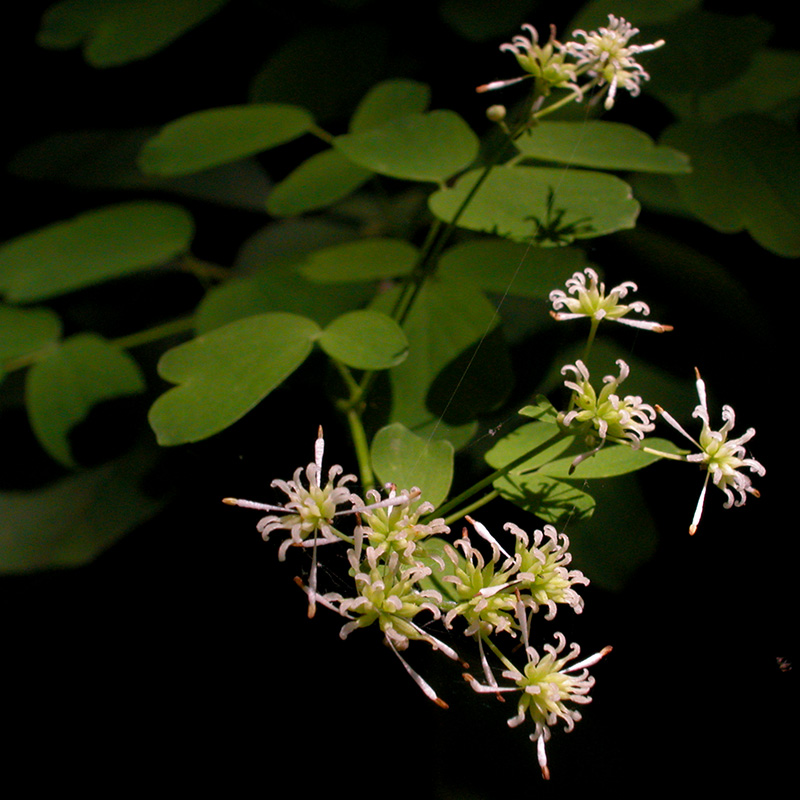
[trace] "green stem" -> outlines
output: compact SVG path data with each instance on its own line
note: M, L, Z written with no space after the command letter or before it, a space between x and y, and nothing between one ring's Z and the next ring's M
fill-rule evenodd
M188 331L192 330L193 320L191 316L171 321L124 337L120 337L109 342L119 349L130 349L134 347ZM51 342L38 349L10 360L0 365L4 374L29 367L51 355L58 346L57 342Z
M463 502L490 485L496 480L533 457L539 452L552 445L554 441L568 435L560 430L557 435L548 440L513 460L503 467L496 470L457 496L438 508L422 521L426 522L435 517L447 516Z
M129 349L161 339L187 332L192 330L194 322L193 317L186 317L167 322L162 324L124 337L120 337L111 341L112 344L122 349Z
M502 663L510 670L516 673L520 673L515 665L503 654L489 636L481 634L481 637L483 641Z
M348 423L359 467L359 471L362 488L364 492L374 488L375 484L374 474L372 470L367 437L360 415L352 406L346 413Z
M494 499L500 496L498 490L493 490L468 506L462 508L445 518L445 524L449 525L489 503Z
M682 461L686 460L685 456L676 454L667 453L645 446L640 448L642 452L646 452L650 454L656 455L670 460Z
M585 346L582 358L583 362L588 366L588 360L596 335L600 323L599 319L592 317L591 320L591 326L586 346Z

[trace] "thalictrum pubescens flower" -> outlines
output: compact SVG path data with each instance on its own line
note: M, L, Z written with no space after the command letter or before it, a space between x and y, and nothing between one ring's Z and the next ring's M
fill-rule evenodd
M642 82L650 79L649 75L635 59L636 55L662 47L666 43L663 39L650 44L640 45L629 44L629 40L640 32L623 18L609 14L609 25L594 31L575 30L572 36L584 38L584 42L570 41L561 46L563 52L577 59L576 65L580 74L586 71L592 79L589 85L583 86L584 90L596 86L602 89L596 100L606 93L604 105L608 111L614 104L618 87L627 90L633 96L639 95Z
M637 291L637 285L631 281L626 281L612 289L606 295L605 284L599 281L597 272L588 266L582 271L575 272L566 282L568 293L560 289L551 291L549 297L555 310L550 312L554 319L561 321L586 317L596 321L607 320L619 322L625 325L656 332L664 332L672 330L672 326L644 320L626 318L629 313L639 313L647 316L650 312L649 305L639 300L626 304L619 302L631 291ZM568 311L563 313L559 310L566 307Z
M543 96L547 96L552 88L562 88L571 89L580 97L582 91L576 83L576 66L565 61L565 56L555 38L555 26L551 26L551 38L546 44L540 46L538 33L534 27L525 23L522 28L530 33L530 39L520 35L513 37L512 42L502 44L499 50L513 53L519 65L527 74L512 79L491 82L477 87L476 91L480 93L501 88L532 78L536 80L537 93Z
M711 429L707 403L706 385L695 368L697 390L700 403L695 407L692 416L700 419L703 423L699 439L695 440L669 413L659 406L655 408L667 422L697 447L701 451L684 457L687 462L699 464L706 472L704 483L689 530L692 535L696 532L702 513L709 479L726 494L725 508L743 506L749 493L758 498L761 494L752 485L751 478L742 471L744 467L762 477L766 474L764 466L755 459L747 457L744 445L755 436L755 428L750 428L739 438L727 439L735 423L735 413L731 406L725 405L722 409L723 426L717 431Z
M551 729L561 718L568 733L582 717L580 711L571 704L583 705L592 702L589 693L596 680L589 675L588 667L593 666L612 650L608 647L570 666L566 665L579 655L580 647L573 643L567 656L560 655L566 644L566 639L562 633L555 633L556 645L544 645L544 656L528 644L528 623L523 626L527 662L522 670L508 669L502 673L503 677L515 681L515 686L482 685L467 672L464 677L476 692L497 694L502 693L521 692L516 714L507 721L508 727L517 727L529 716L535 727L529 738L537 744L538 761L544 778L549 780L550 774L547 762L545 746L551 735Z
M620 358L616 362L620 370L619 376L607 375L603 378L604 385L598 395L590 381L590 374L583 362L578 360L575 365L565 365L561 371L563 375L574 373L574 379L565 379L565 386L573 391L570 406L578 406L558 415L558 422L566 428L576 423L580 426L578 432L583 434L590 446L600 440L592 450L577 457L572 464L573 469L582 461L596 453L608 441L626 444L634 448L639 447L646 433L654 429L655 409L650 405L643 402L640 396L628 395L622 398L617 393L619 386L629 375L631 369Z
M324 452L324 435L320 426L315 444L315 460L304 469L300 466L295 472L292 480L286 481L278 479L272 481L271 487L281 489L290 499L283 505L273 505L235 498L223 498L225 504L272 512L258 522L257 527L265 541L273 531L283 529L291 533L279 547L279 560L284 561L289 546L313 547L312 563L307 592L309 599L309 616L313 616L316 608L317 569L316 546L343 540L333 527L333 517L352 510L353 496L345 484L357 480L354 475L342 475L344 469L339 465L334 465L329 469L327 482L322 485L322 463ZM302 477L304 470L308 486L303 485ZM348 509L339 508L347 503Z

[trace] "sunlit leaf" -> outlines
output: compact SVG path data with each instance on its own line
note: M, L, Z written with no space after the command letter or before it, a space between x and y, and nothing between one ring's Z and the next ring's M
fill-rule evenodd
M537 421L525 424L517 428L499 440L485 455L486 462L495 469L500 469L523 457L530 452L531 456L513 468L512 473L516 475L534 470L548 464L570 447L574 440L573 436L563 436L560 428L554 423ZM554 477L564 477L559 474Z
M730 233L746 229L761 246L785 257L800 257L800 140L795 130L765 116L747 115L726 119L714 125L680 123L667 130L662 139L688 152L692 158L693 174L673 177L684 204L707 224L719 231Z
M535 242L542 245L567 244L577 238L595 237L634 226L640 205L633 199L629 185L612 175L592 171L523 167L500 167L493 169L457 222L460 227L496 234L520 242ZM446 222L452 221L483 171L473 170L460 177L453 188L438 189L429 199L430 208L437 217Z
M438 506L448 495L453 475L454 448L448 441L424 439L418 436L399 423L394 423L379 430L372 441L371 456L373 469L382 483L392 482L400 489L410 489L415 486L422 490L421 499Z
M574 521L591 517L595 508L595 498L570 483L562 481L537 473L518 474L514 473L495 480L493 485L503 498L531 513L548 523L559 526L567 520Z
M194 315L195 331L202 333L242 318L268 312L282 311L310 318L323 327L345 312L363 307L374 294L373 285L368 283L321 287L305 278L297 270L309 253L352 240L353 233L350 228L335 225L317 218L293 218L273 223L250 237L241 248L234 264L233 277L211 289L199 304Z
M253 104L210 109L189 114L164 126L157 135L146 142L139 155L139 166L145 173L166 176L183 175L203 170L243 158L288 142L306 133L314 122L309 112L298 106L278 104Z
M49 298L90 285L162 264L188 250L193 234L193 223L189 214L179 206L160 202L131 202L87 212L67 221L57 223L17 238L0 246L0 290L13 302L29 302Z
M157 52L216 12L227 0L120 0L64 0L53 5L44 13L36 42L42 47L53 49L67 49L83 45L85 60L94 67L110 67L145 58Z
M463 242L447 250L440 258L438 274L454 280L468 279L485 290L496 293L546 299L554 287L562 285L574 273L588 266L585 253L576 247L552 248L531 247L504 239L488 238Z
M61 334L61 321L54 312L46 308L18 308L0 305L0 366L9 360L34 352L57 341Z
M349 195L360 187L373 175L371 171L352 162L335 149L330 149L313 155L297 167L272 190L267 201L267 211L276 216L291 216L326 207Z
M538 395L535 399L535 403L521 408L518 413L523 416L530 418L552 423L556 421L557 415L557 411L550 402L544 395Z
M688 157L674 148L656 145L651 138L641 131L629 125L603 121L575 122L555 122L543 121L515 141L516 146L525 157L561 163L571 166L593 167L598 169L664 173L685 173L691 171Z
M438 110L426 114L416 113L393 120L381 127L336 137L334 144L347 158L377 173L408 180L442 182L471 164L478 155L478 139L461 117L452 111Z
M365 281L372 281L403 276L411 271L418 257L418 250L405 240L384 238L369 238L320 249L310 254L300 269L300 273L309 279L321 283L345 283Z
M166 352L159 362L159 374L167 380L178 385L159 397L150 409L149 420L160 444L168 446L201 440L221 431L241 418L298 368L310 353L320 330L316 323L303 317L284 313L271 313L246 318L221 327Z
M439 426L438 419L444 413L449 424L458 426L493 408L504 399L510 388L511 377L508 362L496 349L489 349L486 338L477 354L491 354L483 368L473 363L467 368L472 348L492 332L498 321L493 308L479 289L469 282L442 278L425 282L403 326L409 341L409 356L403 363L391 370L392 392L392 420L401 422L419 434L423 428L439 436L450 434L445 426ZM379 295L372 306L389 314L397 296L396 290ZM445 382L437 380L445 369L459 358L463 361L450 371ZM484 379L484 369L492 369L492 382Z
M349 129L351 133L359 133L386 125L389 121L414 113L426 112L430 101L430 89L426 84L406 79L396 79L382 82L371 88L359 104L350 122Z
M383 370L397 365L406 358L408 351L408 341L401 327L390 317L380 312L369 310L358 310L343 314L326 327L319 337L318 344L328 355L353 368L365 370Z
M97 467L73 473L53 484L37 491L0 493L0 573L10 574L57 568L74 567L87 563L121 537L152 516L163 504L141 489L142 481L155 463L158 449L152 443L149 448L139 447L114 460Z
M92 407L103 400L142 392L146 386L137 363L128 355L97 335L84 333L66 340L46 357L36 362L28 372L26 383L26 404L32 428L43 448L56 460L66 466L76 466L69 446L68 433L88 415Z
M571 469L574 457L560 458L539 468L542 474L557 478L578 480L607 478L634 472L660 460L662 456L644 451L645 447L673 454L682 453L681 449L668 440L656 438L647 438L638 450L624 445L607 445L593 456L580 462L572 472Z

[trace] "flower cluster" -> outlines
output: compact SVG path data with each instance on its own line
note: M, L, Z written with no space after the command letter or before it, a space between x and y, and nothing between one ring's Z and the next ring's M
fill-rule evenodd
M463 675L475 692L496 694L520 692L516 714L507 721L508 727L518 727L529 717L535 726L529 738L537 744L537 757L544 779L550 778L545 746L551 735L551 728L556 725L559 719L563 720L567 732L573 730L575 723L582 718L580 711L568 704L584 705L591 702L589 692L596 682L587 669L597 663L613 649L609 646L577 663L567 666L581 652L578 644L572 644L567 655L561 655L566 643L564 635L558 631L555 635L557 646L544 645L545 655L541 656L528 642L528 620L523 616L523 639L527 661L522 670L512 666L502 673L503 678L514 681L515 686L503 687L494 683L482 684L467 672Z
M540 659L529 643L531 618L543 609L545 619L552 620L560 606L568 606L580 614L584 603L575 589L589 582L579 570L570 570L569 540L549 524L530 535L512 522L504 527L514 540L513 553L505 549L483 524L467 516L489 558L465 534L452 546L443 542L431 548L431 539L451 532L443 519L430 519L434 507L422 501L419 489L401 490L388 485L386 497L371 489L364 499L346 487L354 476L343 476L340 465L329 469L327 482L321 482L324 442L320 428L313 463L296 471L292 481L275 480L272 485L290 498L283 506L226 498L228 504L269 512L257 525L265 539L277 529L289 532L278 551L282 561L291 547L312 548L311 572L307 585L296 579L308 596L310 617L319 604L346 619L339 634L343 640L358 629L377 626L384 640L425 695L442 708L448 707L428 682L407 662L403 654L414 640L424 642L453 660L460 660L457 651L425 627L425 620L440 621L450 631L463 619L463 632L476 640L487 689L495 692L522 691L516 723L529 714L534 724L533 739L539 741L539 758L544 775L548 777L543 743L550 737L550 727L562 718L570 729L580 716L572 704L590 702L587 693L592 683L584 673L573 675L582 665L566 666L578 650L576 645L566 658L555 658L563 647L545 647L547 655ZM317 585L317 547L335 542L346 543L353 593L321 592ZM526 649L527 663L519 669L503 654L494 638L505 633L516 639L521 636ZM488 658L492 654L501 661L504 677L512 677L515 687L499 687ZM352 534L342 530L347 519L353 519ZM477 691L485 690L471 675L468 679Z
M648 316L650 312L649 305L639 300L626 304L619 302L627 295L628 291L637 291L637 285L631 281L626 281L615 287L606 295L605 283L599 282L598 273L588 266L582 272L578 271L566 281L567 292L559 289L551 291L549 297L554 309L550 312L554 319L561 321L586 317L598 322L605 319L633 327L656 332L672 331L672 326L644 320L626 318L632 312ZM565 307L569 310L565 313L559 310Z
M520 35L514 37L511 43L502 44L500 49L514 54L519 65L527 74L513 79L491 82L478 87L477 91L482 92L505 87L529 78L534 78L536 82L535 94L542 100L554 88L570 89L573 93L573 99L580 101L584 93L595 88L601 89L594 102L605 94L605 109L613 107L619 87L629 91L633 97L641 92L641 83L649 79L649 75L635 59L638 54L659 48L665 44L663 39L651 44L633 45L628 41L640 31L624 19L609 15L609 25L590 32L577 30L572 34L585 40L562 43L555 39L555 31L552 26L550 40L544 45L540 45L537 31L530 24L521 26L530 34L530 39ZM590 79L581 87L577 81L585 75Z
M699 440L694 439L673 417L660 406L655 407L663 418L698 448L699 452L684 456L687 462L699 464L707 473L689 530L691 535L696 532L702 513L709 479L726 494L725 508L744 505L748 493L758 498L761 494L752 485L750 477L741 471L744 467L763 478L766 471L763 465L755 459L747 457L744 445L755 436L755 429L749 428L741 437L729 440L728 435L735 423L735 413L731 406L725 405L722 410L723 426L717 431L711 429L705 383L695 368L697 390L700 402L694 409L692 416L703 422Z
M609 15L609 25L590 32L579 30L573 32L573 37L583 37L584 43L573 41L566 43L563 47L564 52L576 58L578 68L586 70L592 79L591 86L598 86L606 96L604 105L607 110L613 106L619 86L628 91L633 96L639 96L641 81L649 80L650 76L633 57L639 54L656 49L664 45L666 41L660 40L652 44L638 45L630 45L629 40L639 33L639 29L634 27L624 19Z
M566 428L576 423L592 450L573 461L573 469L583 460L595 454L608 441L626 444L635 448L639 447L646 433L654 429L655 409L650 405L643 402L641 396L627 395L621 398L618 393L619 386L628 376L631 371L625 362L619 358L616 362L620 371L619 376L607 375L603 378L603 387L598 394L590 381L589 371L580 359L573 365L565 365L560 372L564 375L572 372L575 378L565 380L565 386L573 391L569 412L558 414L558 422Z
M514 636L517 625L517 610L519 602L536 614L542 605L548 609L546 619L553 620L559 604L571 606L577 614L583 610L583 601L573 587L580 584L588 585L588 580L580 571L566 569L572 558L568 551L569 541L565 534L559 534L551 524L534 532L532 544L527 533L511 522L504 526L516 539L514 555L507 553L481 523L467 517L480 536L490 544L492 557L487 561L466 536L456 542L464 557L460 559L452 546L446 545L444 549L456 569L442 580L451 584L459 601L445 616L445 624L450 628L455 617L462 617L467 623L466 635L486 636L499 632L507 632Z
M581 90L577 83L576 65L566 62L562 46L555 40L555 26L551 26L551 39L544 45L540 45L537 31L533 26L526 24L521 27L529 32L531 39L520 35L513 37L512 42L501 45L500 49L514 54L520 66L527 74L511 80L492 82L476 88L480 93L500 88L531 78L536 79L538 95L547 96L553 88L563 88L570 89L580 95Z

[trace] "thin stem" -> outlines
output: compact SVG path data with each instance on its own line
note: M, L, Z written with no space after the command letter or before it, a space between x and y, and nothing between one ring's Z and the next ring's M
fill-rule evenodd
M539 452L551 446L556 440L568 435L560 430L557 435L548 440L513 460L503 467L496 470L457 496L438 508L431 514L424 518L423 522L427 522L433 518L448 515L463 502L467 500L491 484L496 480L533 457Z
M112 344L122 349L128 349L192 330L194 322L193 317L186 317L167 322L162 324L124 337L120 337L111 341Z
M120 349L128 349L191 330L194 322L191 317L178 319L123 337L111 340L109 343ZM6 362L1 365L3 373L8 373L29 367L51 355L58 346L57 342L50 342L42 347Z
M444 520L445 524L449 525L489 503L500 495L497 490L493 490L481 498L469 505L451 514Z
M589 334L582 358L583 362L588 365L588 360L596 335L601 320L591 317L591 326Z
M481 637L484 642L504 665L511 671L518 673L520 672L515 665L502 653L496 645L489 637L482 634Z
M362 486L364 492L374 488L375 484L374 474L372 470L368 443L365 430L360 415L352 406L346 414L349 427L359 467L359 473Z
M682 461L686 461L685 456L676 454L667 453L645 446L640 447L640 451L655 455L671 460Z

